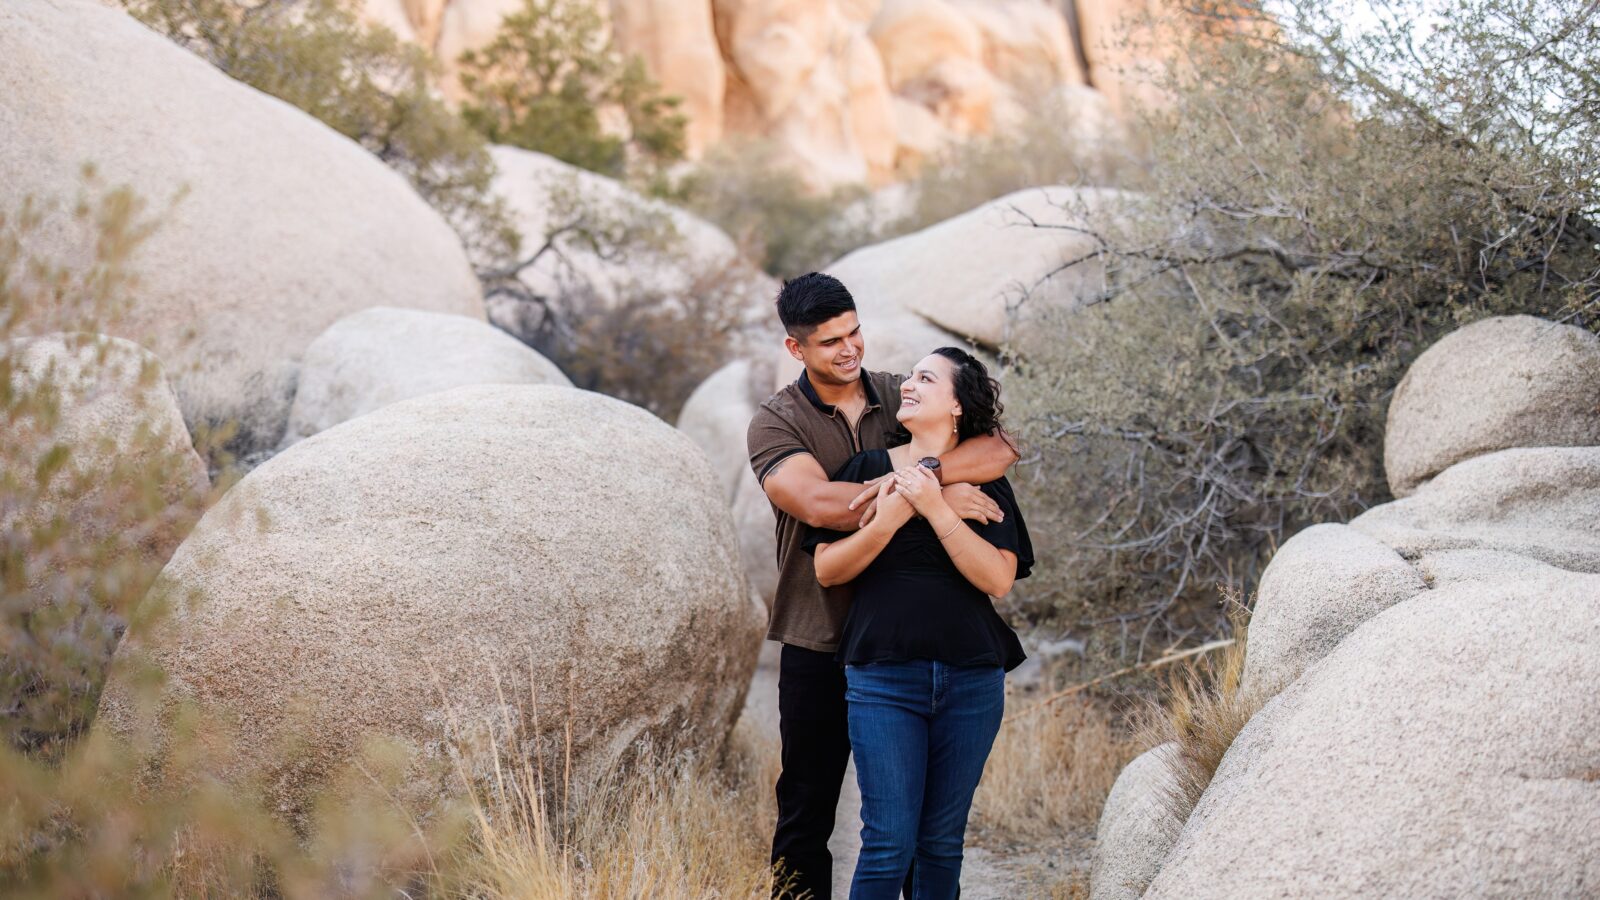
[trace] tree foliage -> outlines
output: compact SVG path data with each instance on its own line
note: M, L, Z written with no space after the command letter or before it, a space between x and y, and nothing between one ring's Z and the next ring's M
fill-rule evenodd
M1251 588L1278 541L1309 523L1344 520L1389 497L1382 470L1382 436L1388 397L1411 361L1444 333L1495 313L1527 313L1593 328L1600 322L1600 192L1597 10L1578 0L1460 0L1426 41L1405 24L1357 36L1345 34L1339 10L1318 0L1299 0L1283 27L1239 20L1239 8L1189 11L1192 39L1178 47L1163 86L1168 101L1144 115L1149 149L1137 200L1108 215L1073 209L1070 229L1091 236L1096 250L1064 266L1098 260L1107 270L1105 291L1076 312L1021 307L1010 382L1032 451L1024 466L1051 566L1031 586L1030 603L1082 627L1113 627L1103 652L1137 654L1190 634L1227 629L1214 600L1221 584Z
M679 100L662 94L638 57L623 58L614 47L599 12L586 0L525 0L520 8L505 17L490 44L462 54L460 80L470 99L462 107L463 118L492 141L542 152L581 167L616 177L626 174L633 162L655 167L684 157L686 118L677 111ZM601 118L609 110L618 112L627 124L626 135L611 133Z

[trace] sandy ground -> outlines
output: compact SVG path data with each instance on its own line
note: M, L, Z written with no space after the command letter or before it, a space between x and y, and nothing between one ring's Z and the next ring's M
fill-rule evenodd
M1051 885L1059 882L1070 868L1082 867L1082 848L1072 847L1065 839L1061 847L1043 848L1038 847L993 849L974 843L979 836L969 829L962 876L962 900L1009 900L1047 896ZM834 897L840 900L848 896L850 880L860 848L860 797L853 764L847 773L830 845L834 860ZM750 721L760 723L763 730L776 737L778 730L777 680L779 644L765 642L742 714Z

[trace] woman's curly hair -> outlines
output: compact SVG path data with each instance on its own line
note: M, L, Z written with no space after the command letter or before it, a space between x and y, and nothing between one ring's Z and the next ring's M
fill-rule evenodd
M955 371L953 384L954 396L963 411L957 422L957 437L963 441L971 437L983 435L1004 435L1000 419L1005 409L1000 400L1000 383L990 376L985 365L970 353L955 347L941 347L932 352L952 361Z

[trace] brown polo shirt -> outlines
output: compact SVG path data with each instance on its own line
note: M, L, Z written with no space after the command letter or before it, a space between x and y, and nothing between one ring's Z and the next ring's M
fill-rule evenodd
M895 418L900 404L899 388L904 376L866 371L862 381L868 403L854 429L844 413L821 401L804 371L799 378L763 403L751 421L746 441L754 473L761 482L784 461L797 454L810 454L830 476L862 449L883 449L905 440L904 431ZM823 588L816 581L813 557L802 549L807 526L775 506L779 580L769 619L767 639L822 652L836 651L850 600L850 586Z

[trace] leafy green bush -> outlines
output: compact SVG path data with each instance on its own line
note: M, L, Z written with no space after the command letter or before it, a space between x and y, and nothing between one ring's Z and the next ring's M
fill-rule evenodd
M615 177L625 176L634 160L652 168L684 158L686 118L676 111L680 100L662 95L637 57L623 59L613 46L599 11L587 0L524 0L522 7L504 18L494 39L484 47L462 54L460 80L470 97L461 110L466 121L493 141L545 153L572 164ZM601 114L607 107L619 110L628 124L627 137L611 134L602 126Z
M1593 74L1600 66L1595 9L1573 0L1541 0L1509 6L1490 0L1463 0L1430 40L1414 40L1405 28L1360 39L1345 36L1329 5L1303 0L1284 29L1202 29L1176 52L1165 85L1170 104L1146 113L1149 154L1128 207L1107 215L1078 210L1108 272L1106 292L1076 312L1022 307L1008 389L1031 450L1022 469L1044 560L1026 598L1035 613L1102 630L1102 655L1141 655L1182 637L1227 630L1213 599L1229 583L1249 591L1279 540L1311 522L1344 520L1389 497L1382 471L1382 436L1388 397L1411 361L1443 334L1485 315L1527 313L1595 328L1600 322L1600 109Z
M132 15L213 64L227 75L300 108L360 144L398 172L458 231L476 265L500 265L516 250L517 238L499 202L488 193L494 170L482 137L470 128L431 91L429 80L435 65L422 49L402 42L386 28L364 24L342 0L121 0Z

